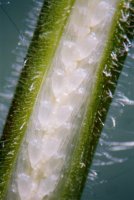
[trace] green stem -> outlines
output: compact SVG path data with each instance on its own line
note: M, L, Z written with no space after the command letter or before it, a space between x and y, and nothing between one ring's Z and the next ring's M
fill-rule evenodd
M80 198L81 194L87 174L88 166L90 166L92 159L108 109L115 89L120 72L127 54L127 46L128 48L133 37L133 26L134 24L132 16L134 15L134 0L120 0L117 10L115 14L108 39L97 73L91 99L89 101L87 108L81 127L80 133L71 156L70 161L67 165L63 179L59 185L57 191L54 195L54 199L69 200L76 200ZM8 188L9 184L16 162L18 155L27 127L28 122L34 107L42 82L46 77L62 34L69 14L74 3L74 0L45 0L32 41L27 54L25 67L22 71L20 78L7 120L1 140L0 157L0 200L4 199ZM130 3L130 6L125 6L125 4ZM126 16L128 20L124 20Z
M0 200L2 200L6 193L13 171L16 161L20 146L24 137L27 127L28 122L30 117L40 88L43 80L47 75L48 70L50 67L54 53L58 44L66 23L68 17L74 2L74 0L45 0L41 11L36 29L30 46L26 58L26 63L22 71L20 78L13 101L9 112L0 143L1 144L0 153Z

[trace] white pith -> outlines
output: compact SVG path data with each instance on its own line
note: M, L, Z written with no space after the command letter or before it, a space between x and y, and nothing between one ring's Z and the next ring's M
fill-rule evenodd
M100 59L102 55L106 40L118 0L77 0L74 7L64 33L62 37L51 66L51 69L41 88L34 110L30 119L26 135L18 159L16 168L8 194L8 199L13 200L38 200L49 199L51 196L63 175L63 171L67 161L69 153L73 147L71 145L74 138L79 132L86 107L87 98L89 98L92 91L92 87L95 80L96 72L98 68Z

